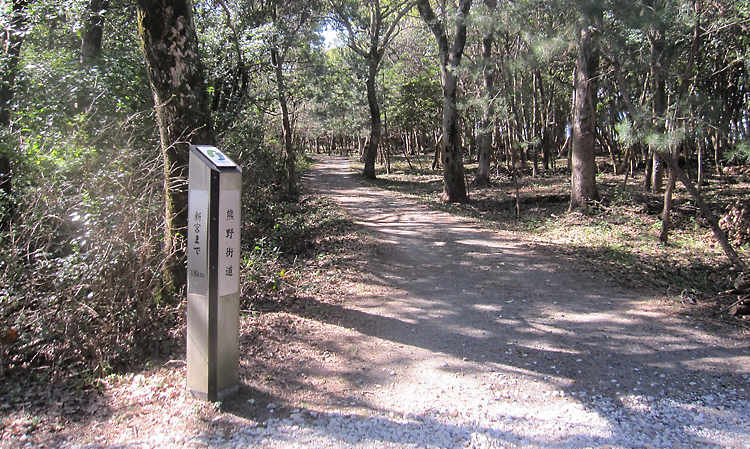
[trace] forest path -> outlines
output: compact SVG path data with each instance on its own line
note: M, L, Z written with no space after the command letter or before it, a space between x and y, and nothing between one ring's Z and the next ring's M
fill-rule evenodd
M469 220L434 211L405 196L360 184L347 159L316 157L317 163L305 177L307 187L336 201L379 242L376 258L361 268L376 280L345 299L334 320L361 336L348 342L361 363L357 395L367 408L409 416L452 421L475 429L458 431L455 442L480 447L534 446L575 447L582 445L636 447L691 447L714 444L730 447L750 447L750 350L742 336L728 336L702 323L671 312L669 303L645 292L629 291L602 278L576 269L570 262L553 257L498 233L488 231Z

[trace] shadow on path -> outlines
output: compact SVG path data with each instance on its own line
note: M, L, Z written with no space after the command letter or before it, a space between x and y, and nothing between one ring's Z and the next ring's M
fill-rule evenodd
M403 430L399 443L422 444L411 440L416 426L434 430L440 438L428 444L439 445L445 436L453 443L480 437L499 443L541 445L574 444L579 433L602 444L632 444L633 434L657 447L686 447L716 443L731 447L739 440L749 447L750 352L746 340L713 333L698 322L660 310L661 301L641 292L629 291L569 266L566 262L479 227L469 221L429 209L392 192L363 187L351 172L348 160L324 158L305 181L316 192L333 198L380 242L378 256L361 269L373 276L374 282L340 305L316 304L316 313L304 316L355 331L350 343L359 346L356 377L360 390L374 390L373 395L359 394L371 410L412 414L412 419L382 423ZM328 424L340 418L335 414L310 416L327 422L316 427L335 433ZM433 417L463 417L463 426L441 424ZM405 393L411 394L408 404L392 398ZM375 361L378 346L387 355ZM468 394L467 401L479 399L479 405L461 403ZM570 427L567 431L557 428L563 423Z

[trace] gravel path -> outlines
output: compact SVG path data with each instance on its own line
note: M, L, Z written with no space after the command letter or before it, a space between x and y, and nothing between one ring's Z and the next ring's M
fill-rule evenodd
M364 363L352 368L357 389L338 410L317 411L301 406L274 419L256 423L218 423L215 432L189 438L165 435L162 440L148 442L155 447L362 448L539 448L750 448L750 353L745 336L728 336L700 321L673 313L668 302L645 292L629 291L556 258L479 227L469 221L431 210L397 194L360 185L344 160L323 157L305 181L311 188L336 200L380 242L377 259L361 268L375 275L376 282L354 293L331 318L331 323L346 329L347 350Z
M627 291L494 233L484 231L467 221L430 210L396 194L359 185L346 160L323 158L307 181L316 191L335 199L382 243L380 258L367 267L383 284L353 299L341 323L363 335L363 357L383 351L376 365L389 376L362 376L364 413L313 415L303 411L246 432L260 446L319 447L616 447L673 448L716 447L750 448L750 352L744 339L715 335L698 321L669 313L667 304L641 292Z

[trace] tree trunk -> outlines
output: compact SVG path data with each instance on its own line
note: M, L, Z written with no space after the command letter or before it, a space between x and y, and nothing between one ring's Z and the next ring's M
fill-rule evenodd
M87 16L81 33L80 62L84 69L90 68L96 66L100 59L102 50L103 30L105 21L102 15L109 6L107 0L90 0L86 12ZM76 98L73 109L77 115L91 109L96 97L93 90L93 86L87 85L77 91L75 96Z
M691 50L685 70L682 77L677 101L678 105L686 95L693 78L693 66L699 50L701 38L700 25L701 9L699 1L695 1L694 6L696 15ZM671 227L670 217L672 205L672 197L677 177L676 169L670 169L669 179L664 199L664 205L662 217L662 228L659 239L666 245ZM680 149L680 145L675 145L673 149L672 160L679 161ZM683 131L685 125L683 121ZM688 156L686 150L685 155Z
M442 133L438 138L435 147L431 169L436 171L440 167L440 163L442 154L443 142L443 138Z
M652 99L655 130L658 132L665 132L664 119L664 115L666 108L666 86L663 75L664 71L662 64L665 44L664 33L660 28L654 25L651 28L648 35L651 53L650 58L650 68L652 85L653 101ZM657 193L663 191L664 171L658 153L659 149L651 149L653 159L651 189L652 193ZM654 8L660 9L659 5Z
M724 151L726 143L724 137L720 135L719 131L715 131L714 134L713 144L714 146L714 158L717 176L721 177L723 174L723 169L722 165L724 160Z
M710 208L704 201L694 185L687 176L683 170L679 168L677 161L670 156L668 152L657 152L658 156L669 166L671 170L687 189L696 202L699 208L709 224L720 245L728 258L737 269L741 271L745 270L746 266L734 249L730 243L726 235L719 225L717 220Z
M705 144L701 143L698 146L698 165L697 172L698 170L697 177L697 190L700 194L702 188L704 176L704 168L703 163L704 151L703 149Z
M374 56L371 51L368 70L368 76L366 83L368 105L370 113L371 131L369 143L364 156L364 166L363 175L368 178L372 179L376 179L375 166L378 152L378 148L382 137L382 130L380 109L377 98L376 81L379 63L380 61L377 52Z
M292 139L293 133L290 121L286 93L286 89L283 72L284 56L279 54L278 50L274 47L271 51L272 62L275 72L278 95L278 99L282 114L282 129L284 145L285 161L287 173L287 191L289 195L296 195L297 191L296 180L296 154Z
M466 202L468 198L466 190L462 157L462 143L458 112L456 104L457 84L457 76L451 72L446 72L444 86L443 119L444 141L443 139L442 157L444 184L442 199L446 202Z
M677 178L677 174L675 170L670 168L667 186L665 191L662 215L662 228L660 232L659 239L663 244L667 244L671 226L671 222L670 218L672 206L673 193L675 188ZM679 146L675 145L672 156L673 160L679 160Z
M589 201L598 200L599 196L595 180L596 173L595 140L597 122L596 117L597 76L599 61L598 52L594 47L594 29L587 27L582 30L579 45L579 52L575 74L575 96L574 100L571 166L571 190L570 211L585 205Z
M109 8L109 2L106 0L90 0L88 8L88 16L82 32L81 45L81 62L88 65L93 63L101 56L104 23L105 23L102 13Z
M431 30L437 42L440 60L444 96L443 105L443 128L442 155L444 186L442 197L443 201L450 202L468 202L464 173L460 124L456 102L458 86L457 68L460 64L466 42L467 28L466 21L472 1L468 0L460 0L455 20L455 35L452 47L449 46L445 28L443 22L436 17L428 0L419 0L417 4L420 15Z
M187 222L187 176L189 153L188 144L215 144L210 119L208 96L205 87L192 14L192 6L190 0L137 0L139 33L142 39L147 69L155 102L165 170L165 228L164 249L165 253L163 298L176 302L182 297L187 278L185 264L185 242Z
M494 74L492 58L492 49L494 41L494 30L490 29L485 36L482 42L483 46L483 73L486 101L484 105L483 115L479 139L478 168L473 182L477 185L490 185L490 180L489 176L492 148L492 121L494 117ZM496 9L497 0L485 0L485 4L491 13Z
M15 92L15 82L20 54L28 23L27 12L29 0L13 0L12 5L12 15L7 28L7 32L0 36L0 49L5 49L4 59L6 60L5 69L0 76L0 138L4 137L5 133L10 131L12 105ZM12 160L9 148L0 147L0 229L7 229L14 213Z

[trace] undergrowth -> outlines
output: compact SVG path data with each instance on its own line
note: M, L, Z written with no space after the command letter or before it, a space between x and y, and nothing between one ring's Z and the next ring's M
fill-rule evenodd
M336 269L352 251L351 246L360 244L357 227L343 211L328 198L304 194L297 200L278 203L268 208L268 213L263 215L263 221L248 224L251 234L257 237L245 241L241 288L241 307L244 313L253 313L284 310L295 305L291 304L298 299L300 289L308 289L303 283L314 281L318 275Z
M25 168L26 177L19 180L15 198L17 212L7 229L0 231L0 333L4 337L0 351L0 378L28 382L52 382L84 387L94 384L96 379L137 368L150 361L180 353L185 344L185 302L169 303L160 297L162 279L164 220L163 169L157 136L146 131L154 130L152 113L122 123L115 121L100 133L111 136L110 144L82 148L78 130L55 143L46 151L58 160ZM243 133L223 136L226 151L242 165L244 172L245 240L248 260L271 260L279 255L300 252L292 246L297 240L293 215L282 211L293 207L294 200L285 198L279 186L284 184L275 151L257 144L252 152L241 152Z
M158 293L161 279L163 222L163 191L161 158L153 135L142 139L130 138L152 120L150 113L121 123L114 121L100 132L115 137L116 144L83 148L75 142L80 136L75 133L48 150L60 160L36 167L36 177L28 175L15 194L18 212L2 235L0 252L0 330L18 332L18 341L4 349L0 375L11 377L18 375L29 381L68 381L86 384L97 377L122 370L147 356L171 351L171 334L180 317L176 307L161 300Z

